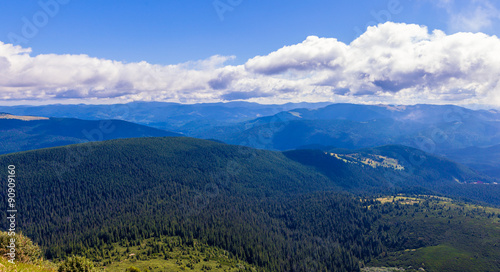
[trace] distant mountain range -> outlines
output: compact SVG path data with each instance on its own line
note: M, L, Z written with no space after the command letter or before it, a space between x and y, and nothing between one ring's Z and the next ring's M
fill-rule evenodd
M293 149L308 145L314 145L333 146L341 148L358 148L391 144L402 144L419 148L431 152L474 146L482 146L495 144L500 142L500 112L480 110L476 111L454 106L419 105L411 106L384 106L341 104L334 104L323 108L315 109L297 109L282 112L272 116L263 117L230 126L217 127L207 131L203 131L203 135L230 143L245 143L250 146L281 150ZM190 135L197 137L202 135Z
M275 150L291 150L299 148L316 148L327 149L331 147L353 149L378 146L390 144L399 144L417 148L427 152L446 156L451 159L459 161L480 171L485 171L500 178L500 162L494 158L498 153L496 149L487 147L500 144L500 112L495 110L473 110L450 105L425 105L403 106L339 104L334 104L318 109L297 109L281 112L275 115L263 117L235 124L215 127L208 129L200 129L199 133L193 133L189 136L204 138L213 138L227 143L244 145L259 148ZM475 152L466 152L471 149L480 148ZM476 154L474 160L470 155ZM478 151L485 156L477 155ZM483 167L485 163L489 166Z
M474 110L451 105L373 105L310 103L291 103L283 105L262 105L254 103L242 102L198 104L187 105L174 103L152 102L132 102L134 103L111 105L60 105L0 107L0 111L20 115L27 115L95 120L108 119L118 119L198 138L218 140L227 143L272 150L288 150L308 148L340 148L355 149L393 144L405 145L455 160L484 173L500 177L500 163L496 149L490 147L500 144L500 110ZM31 149L47 146L21 137L13 141L7 140L14 134L3 133L10 146L16 146L16 142L22 141L21 145ZM52 146L86 141L80 137L72 137L80 140L67 140L68 135L58 135L40 142L53 141ZM130 133L130 135L162 135L150 130L152 134ZM19 150L19 146L2 152ZM121 138L129 136L120 136L118 132L113 138ZM39 132L32 130L32 136Z
M93 121L70 118L51 118L31 116L19 116L4 113L0 118L0 154L67 145L71 144L114 139L123 138L146 137L181 136L180 134L136 124L120 120L107 120Z
M91 120L112 119L118 119L186 134L197 131L201 128L227 124L254 119L259 117L273 115L282 111L291 110L297 108L319 108L331 104L327 102L319 103L289 103L282 105L265 105L247 102L186 104L159 102L131 102L133 103L108 105L87 105L83 104L73 105L20 106L0 106L0 110L18 115L30 115L67 118L75 118Z

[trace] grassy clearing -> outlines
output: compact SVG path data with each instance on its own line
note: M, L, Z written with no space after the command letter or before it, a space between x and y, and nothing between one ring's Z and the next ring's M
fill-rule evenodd
M447 198L424 196L407 197L399 195L395 197L385 197L376 199L385 205L392 204L396 205L396 213L388 215L385 219L388 224L403 224L402 234L409 238L406 244L406 250L391 252L372 261L368 266L376 266L399 267L417 269L423 268L427 271L437 271L441 272L450 271L497 271L500 266L500 209L460 203Z
M365 268L361 268L361 272L393 272L406 271L406 270L402 268L386 267L363 267Z
M403 267L405 267L405 271L409 271L423 269L426 271L437 271L441 272L448 271L495 271L495 268L488 264L478 261L476 256L474 254L446 245L439 245L437 246L433 246L421 248L414 250L408 250L391 253L384 259L384 262L394 264L392 265L398 264Z
M342 154L332 153L324 152L346 163L360 164L369 166L373 168L382 167L387 168L391 168L395 170L405 170L404 166L401 165L397 159L379 155L368 154L364 155L358 153L348 154Z
M437 208L445 210L460 210L464 212L476 213L480 212L484 214L500 214L500 208L491 207L465 203L454 200L450 198L437 196L428 195L410 196L398 195L396 196L389 196L376 198L376 200L383 204L388 203L408 204L410 205L423 203L425 200L429 208ZM490 216L491 221L494 223L500 223L500 217L496 216Z
M15 272L13 271L20 272L55 272L57 266L54 264L50 262L46 261L41 264L37 265L33 264L19 263L13 264L9 263L7 259L0 257L0 272Z
M132 266L143 271L155 272L158 271L202 271L225 272L248 271L256 271L255 267L231 257L229 253L223 250L217 248L199 244L195 240L192 246L180 245L178 237L164 237L161 239L147 239L134 246L122 246L117 243L108 246L112 249L108 255L95 263L97 271L118 271L123 272ZM9 263L6 258L0 258L0 272L56 272L58 264L48 261L38 261L42 263L37 265L18 262L14 264ZM161 248L165 250L158 253L152 253L154 248Z
M199 244L195 240L192 246L180 245L176 244L177 237L169 237L161 239L149 239L142 241L139 245L126 247L117 244L113 244L114 249L108 258L102 260L106 265L100 267L106 271L124 271L129 267L133 266L143 271L149 271L153 272L160 271L212 271L219 272L251 271L255 271L255 268L248 264L231 257L228 252L217 248ZM165 251L159 250L159 253L152 253L151 249L156 247L165 249Z

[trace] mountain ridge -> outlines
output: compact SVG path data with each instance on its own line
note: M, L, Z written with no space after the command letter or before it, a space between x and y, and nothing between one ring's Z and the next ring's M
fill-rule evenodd
M22 117L17 118L0 119L0 154L31 150L42 148L61 146L92 141L99 141L120 138L140 137L163 136L183 136L180 134L161 130L120 120L102 120L96 121L71 118L48 118L40 120L37 118L27 121Z

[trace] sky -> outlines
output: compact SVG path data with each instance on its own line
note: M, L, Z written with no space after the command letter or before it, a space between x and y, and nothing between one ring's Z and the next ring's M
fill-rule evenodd
M342 1L320 0L305 1L291 0L198 0L139 1L113 0L54 0L22 1L6 0L0 2L0 105L67 103L119 103L135 101L168 101L184 103L221 102L240 100L263 103L310 102L328 101L333 102L408 104L424 103L500 107L500 3L492 0L360 0Z

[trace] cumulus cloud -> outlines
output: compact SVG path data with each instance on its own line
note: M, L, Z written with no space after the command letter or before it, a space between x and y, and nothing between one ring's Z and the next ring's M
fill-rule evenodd
M399 99L413 99L427 94L434 100L442 100L459 102L494 101L498 104L498 84L500 73L500 40L496 37L478 33L460 33L448 35L438 30L430 32L425 26L389 23L373 27L369 27L365 33L348 45L331 38L308 37L303 43L282 48L266 56L258 56L248 61L245 66L248 70L263 74L275 74L277 70L282 75L287 75L288 80L296 80L323 87L330 86L334 92L340 92L346 95L363 96L370 95L387 97L386 94ZM305 80L302 71L306 71L308 75Z
M250 60L246 63L245 67L251 71L271 75L281 73L290 69L306 71L329 68L334 69L341 64L346 53L347 49L347 45L333 38L329 39L321 39L315 36L309 36L305 41L299 44L291 46L286 46L266 56L258 56Z
M57 55L53 54L32 56L29 48L0 43L0 100L18 100L117 99L121 101L144 100L191 102L246 100L268 103L308 101L323 101L406 104L411 103L444 103L467 104L479 103L500 106L500 38L480 33L459 33L448 35L438 30L430 31L423 25L388 23L368 28L366 32L348 45L333 38L308 37L301 43L283 47L267 55L254 57L242 65L229 65L225 63L235 57L215 56L208 59L173 65L157 65L144 62L128 63L96 58L85 55Z
M124 97L134 95L139 98L154 99L166 99L178 97L181 93L195 99L214 95L209 91L208 82L218 74L223 63L232 57L215 56L206 60L166 66L150 64L145 62L133 63L126 63L103 59L93 58L86 55L57 55L53 54L30 56L31 49L0 43L0 93L1 99L37 99L60 98L101 98Z

